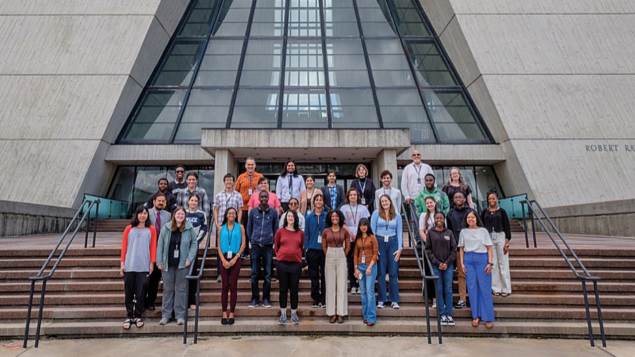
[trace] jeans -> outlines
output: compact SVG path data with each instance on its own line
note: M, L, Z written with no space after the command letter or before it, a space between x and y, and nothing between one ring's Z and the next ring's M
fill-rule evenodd
M369 322L376 323L376 310L374 286L375 286L375 279L377 275L377 265L374 265L371 270L371 275L366 275L366 271L368 268L368 264L358 264L358 270L362 273L362 277L359 282L361 291L362 309L364 319Z
M439 279L436 285L438 314L441 316L452 316L453 312L452 304L453 300L452 288L453 282L453 264L449 264L446 270L440 270L439 267L433 264L432 267L433 273L440 278Z
M252 299L255 299L259 301L260 296L258 283L261 266L264 266L265 274L263 288L263 300L270 300L271 280L273 249L272 245L266 245L262 246L258 245L252 245L251 250L251 269L252 267L251 279Z
M383 237L377 237L379 254L378 265L378 273L377 277L378 287L378 294L377 301L382 303L389 301L399 303L399 287L398 282L399 262L394 261L394 254L398 249L398 241L396 236L389 237L389 242L385 243ZM386 282L385 277L387 273L390 277L389 282L389 287L390 289L387 300L386 293Z
M171 319L173 310L177 319L184 319L187 311L187 281L186 277L189 271L189 267L179 269L175 267L169 267L168 271L162 271L163 283L162 319Z
M473 319L481 318L485 322L490 322L494 321L494 315L493 298L491 293L492 289L492 275L487 275L485 269L488 263L488 253L483 253L468 252L464 254L464 263L466 270L466 279L468 292L470 299L472 315Z

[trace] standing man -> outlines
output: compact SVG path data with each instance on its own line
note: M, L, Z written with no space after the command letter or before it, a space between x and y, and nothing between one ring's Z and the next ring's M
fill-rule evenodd
M340 185L336 185L336 175L334 171L329 171L327 176L328 184L320 189L322 190L324 197L324 206L327 212L340 208L342 206L344 199L344 188Z
M214 199L214 211L213 215L214 219L214 223L218 232L220 232L226 210L231 207L235 208L238 213L243 208L243 200L241 194L234 190L234 176L230 173L228 173L224 176L223 181L225 186L225 190L217 194ZM241 223L242 215L237 216L238 223Z
M175 181L169 183L168 191L176 197L178 195L179 191L186 188L187 184L184 178L185 174L185 170L184 166L180 164L176 166L175 173Z
M454 238L458 244L461 231L464 227L464 223L468 214L473 211L466 204L466 197L462 191L457 191L454 195L453 199L455 204L453 208L448 212L446 221L448 229L452 231ZM455 306L458 309L464 309L467 305L467 289L465 273L461 267L457 267L458 275L458 280L459 300ZM456 265L460 263L460 257L457 257Z
M443 212L446 216L450 209L450 205L448 196L445 192L441 191L440 192L436 186L435 177L433 174L426 174L425 179L425 186L423 190L417 194L414 200L416 211L418 218L422 213L427 213L427 209L425 205L425 198L432 196L436 202L437 205L436 212Z
M195 193L200 199L198 209L202 210L205 213L206 217L210 217L210 202L207 194L204 188L198 187L198 174L194 172L188 172L186 179L187 186L183 189L179 189L177 197L177 205L182 207L187 208L189 199Z
M169 181L165 178L161 178L158 182L158 191L149 197L148 201L145 205L150 208L154 206L154 201L158 194L163 194L165 198L165 202L166 206L162 208L171 213L176 206L176 196L169 192Z
M256 163L254 157L248 157L245 162L246 172L238 176L234 189L241 194L243 201L242 211L238 213L242 216L242 224L246 227L248 223L248 204L250 199L254 192L258 191L258 184L259 180L263 175L255 171L256 167ZM247 235L246 244L242 258L244 259L249 256L250 252L249 245L249 235Z
M251 210L258 207L260 203L259 198L259 192L268 192L269 196L268 204L271 208L275 209L279 216L283 213L280 201L275 193L269 192L269 180L265 177L261 177L258 182L259 190L254 193L251 197L248 204L248 211L251 212Z
M288 204L290 199L293 198L299 199L300 193L306 190L304 179L297 171L297 168L294 161L290 160L285 163L284 167L276 183L276 192L281 203L282 209L285 213L289 209Z
M388 169L381 172L380 178L382 183L382 188L376 190L375 195L375 207L380 207L379 204L380 197L385 194L389 195L395 209L397 213L401 214L402 200L402 196L400 190L391 186L391 184L393 177L392 173Z
M252 300L248 307L257 307L260 303L260 297L258 283L261 266L264 266L265 274L263 289L263 294L262 307L271 308L270 297L271 279L274 237L278 227L278 213L268 205L269 196L268 192L263 191L259 193L260 204L257 209L253 209L249 214L247 229L248 236L250 237L252 247L251 252L251 278Z
M154 195L153 206L148 211L150 222L154 226L158 236L161 232L161 228L167 223L171 221L171 215L168 211L163 209L166 205L166 197L164 193L159 192ZM150 275L148 287L145 299L145 308L150 311L155 311L155 302L157 297L159 284L161 277L161 270L156 267L156 262L154 268ZM165 182L167 189L167 180L163 179Z
M425 186L424 179L427 174L433 174L432 168L428 165L421 162L421 152L415 148L412 153L411 158L413 159L413 163L407 165L403 171L401 189L405 199L406 204L408 205L413 202L417 194L422 191Z

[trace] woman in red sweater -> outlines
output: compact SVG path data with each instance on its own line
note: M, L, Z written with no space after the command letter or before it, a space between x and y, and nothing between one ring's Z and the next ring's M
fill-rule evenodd
M304 232L299 229L299 220L296 211L289 210L285 216L283 228L278 230L274 238L275 251L277 259L277 272L280 291L279 295L281 314L278 323L282 325L286 324L287 318L286 310L287 308L287 293L290 292L291 308L291 321L295 324L299 324L300 320L297 314L299 282L302 269L302 254L305 237Z

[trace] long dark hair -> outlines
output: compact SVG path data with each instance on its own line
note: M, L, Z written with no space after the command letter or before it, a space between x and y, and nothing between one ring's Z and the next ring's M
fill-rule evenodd
M293 172L293 176L296 177L298 176L297 168L297 164L292 160L288 160L284 165L282 171L280 175L282 177L286 177L287 173L288 175L287 168L287 167L289 163L293 163L295 168Z
M283 226L285 228L287 228L289 214L292 214L294 217L293 231L296 232L299 230L299 219L296 211L288 210L285 214L285 216Z
M345 224L344 220L344 216L343 214L340 210L336 209L329 212L328 213L326 219L326 223L329 228L333 226L332 220L331 218L333 214L337 214L339 221L338 225L341 229Z
M363 225L367 226L367 235L369 236L373 235L372 229L369 221L368 218L361 218L357 228L357 232L356 237L357 239L361 238L363 234L362 233L360 227Z
M476 224L478 227L482 227L484 226L482 221L481 219L475 210L470 209L466 215L463 221L463 228L468 228L469 226L469 224L467 222L467 218L470 213L473 213L476 219Z
M234 211L236 215L235 224L238 224L237 220L238 216L237 211L234 207L230 207L228 208L227 208L224 214L223 220L221 225L223 225L227 224L228 218L228 214L230 210L232 210Z
M144 206L143 205L136 208L135 212L131 221L130 224L134 227L138 226L140 222L138 218L138 214L144 211L148 214L148 217L145 222L145 227L150 227L151 223L150 221L148 209Z

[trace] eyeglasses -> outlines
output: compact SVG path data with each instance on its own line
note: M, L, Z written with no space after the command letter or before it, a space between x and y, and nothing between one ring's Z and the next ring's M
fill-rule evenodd
M176 173L183 173L186 171L182 170L177 170Z
M421 157L421 154L412 154L412 157Z
M296 206L299 204L294 202L292 203L287 204L290 206Z

